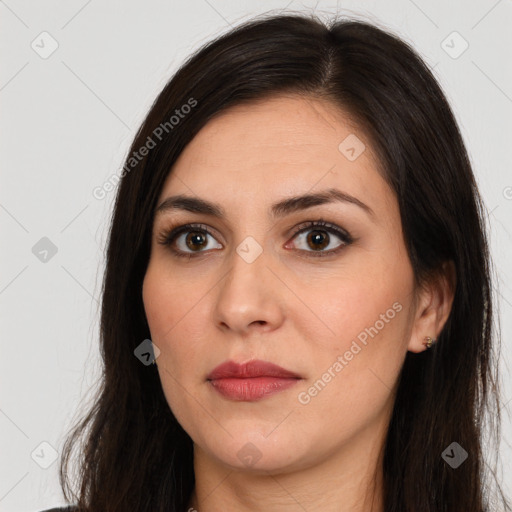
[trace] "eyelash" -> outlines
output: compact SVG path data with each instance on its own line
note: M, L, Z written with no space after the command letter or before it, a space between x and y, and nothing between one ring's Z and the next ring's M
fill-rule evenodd
M316 228L326 228L317 230L333 234L341 239L343 243L338 247L329 251L304 251L314 257L324 257L336 254L354 241L351 235L346 231L333 224L326 222L321 218L317 221L309 221L301 224L293 234L292 239L303 233ZM169 247L173 254L177 257L191 259L199 256L206 251L189 252L185 252L175 249L172 245L176 238L183 233L191 232L195 232L216 237L209 231L208 227L202 224L193 224L189 223L175 228L172 227L162 231L157 238L157 242L162 245Z

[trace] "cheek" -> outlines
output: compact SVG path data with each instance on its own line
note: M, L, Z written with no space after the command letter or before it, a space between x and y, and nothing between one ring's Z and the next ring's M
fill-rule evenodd
M186 346L184 343L179 343L176 337L176 333L179 329L181 319L187 316L183 302L176 293L176 287L169 283L164 274L159 272L156 265L150 265L146 273L143 284L143 300L145 312L150 331L152 342L161 350L157 362L162 382L174 375L179 366L173 367L173 363L176 359L176 350ZM174 340L172 346L170 340Z
M364 341L364 333L375 328L381 333L396 333L400 330L403 313L397 310L403 310L411 292L411 284L406 268L402 268L395 272L393 268L376 268L375 262L368 266L361 260L356 269L354 265L347 265L347 270L336 275L320 276L306 286L302 285L303 302L309 312L297 307L294 316L294 321L301 325L301 330L308 333L307 338L323 350L342 351L348 342L361 334L360 339Z
M352 282L345 280L343 291L333 285L325 290L319 305L324 304L322 320L335 332L323 337L304 321L302 325L304 334L310 342L306 351L311 370L307 382L297 393L301 423L306 429L315 430L315 423L321 418L323 427L322 435L335 439L350 437L367 425L380 421L385 409L390 407L394 388L406 353L406 343L409 327L407 293L401 293L394 287L377 287L375 282L360 279Z
M144 279L142 291L145 311L153 343L162 351L157 362L162 369L166 368L174 376L185 383L190 378L192 366L197 368L197 359L206 356L200 346L201 341L204 337L204 324L196 319L207 317L205 296L206 290L198 286L193 286L189 281L185 284L166 274L165 269L160 265L155 264L149 266Z
M194 388L191 384L192 378L191 368L197 367L197 360L200 356L201 352L194 340L199 339L195 333L197 328L193 320L194 315L198 314L195 309L200 305L190 297L176 293L176 283L165 277L165 271L157 265L153 264L148 267L143 283L142 292L145 311L153 343L160 349L160 354L157 360L157 366L162 388L168 404L173 413L180 423L190 424L189 416L200 413L195 408L198 402L191 397L194 393Z
M410 332L410 302L412 294L413 278L412 270L406 261L396 259L394 262L360 257L356 263L346 266L347 271L310 287L308 303L315 312L318 320L311 315L296 315L295 319L304 338L308 340L307 356L313 370L308 381L309 386L318 382L317 390L305 391L320 405L327 407L330 400L344 403L343 411L364 408L368 401L383 401L393 388L405 356ZM330 392L323 392L324 387L329 388ZM379 386L383 393L376 393ZM331 410L332 414L336 416L336 410Z
M187 320L188 316L194 314L194 304L199 303L199 295L196 299L193 293L186 293L195 287L184 288L185 283L179 283L168 274L165 267L156 260L148 266L143 283L142 291L144 307L147 319L154 342L158 339L162 343L168 338L172 338L182 322Z
M161 286L156 276L156 273L150 259L150 262L143 281L142 291L142 295L145 313L152 334L159 330L158 327L162 320L162 315L164 311L162 307L162 303L165 303L165 295Z

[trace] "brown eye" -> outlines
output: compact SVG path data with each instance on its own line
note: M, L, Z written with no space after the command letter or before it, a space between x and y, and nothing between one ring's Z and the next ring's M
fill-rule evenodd
M296 249L302 250L313 256L328 256L334 254L340 250L345 246L353 242L353 240L349 233L336 226L320 220L315 222L311 221L307 223L305 228L300 229L293 238L298 240L298 244L294 244ZM336 237L339 241L336 245ZM330 248L327 250L323 249Z
M207 244L207 238L208 234L206 233L194 231L194 232L190 231L187 235L185 239L185 243L188 248L195 251L204 248Z
M351 235L335 225L321 221L309 221L296 232L292 240L298 239L299 247L293 248L312 256L328 256L333 255L346 246L353 242ZM175 256L191 258L200 255L208 250L223 248L220 243L212 245L208 239L216 240L212 233L203 225L186 224L160 234L157 240L160 244L168 246ZM337 244L336 239L340 240Z
M186 224L178 227L167 232L161 233L158 239L158 243L168 246L176 256L192 257L196 254L204 253L206 249L222 248L221 244L210 246L209 237L215 239L208 229L202 225L198 225Z
M314 230L307 235L306 240L309 246L315 250L320 250L326 247L330 241L329 234L325 231L318 230Z

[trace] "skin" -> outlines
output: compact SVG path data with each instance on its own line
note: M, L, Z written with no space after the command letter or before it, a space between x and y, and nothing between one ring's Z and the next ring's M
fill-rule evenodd
M232 510L247 511L382 511L382 450L393 404L397 379L407 351L422 352L424 336L437 337L449 314L454 292L444 274L424 287L417 287L405 246L396 196L380 174L368 140L341 110L323 100L290 95L281 95L225 111L209 122L185 148L163 185L158 204L171 195L182 194L215 202L225 209L226 219L176 209L155 215L151 255L143 285L143 300L153 342L160 350L157 363L164 393L175 416L193 440L196 484L189 506L201 512ZM256 358L272 362L302 376L295 386L259 401L231 401L219 395L205 379L210 370L229 359L242 363ZM373 212L373 216L355 204L340 202L317 205L273 220L269 215L271 204L291 196L321 191L335 187L365 203ZM296 226L321 218L349 232L355 241L327 257L314 257L315 245L306 239L317 227L296 236ZM191 222L205 224L214 236L205 235L208 245L185 243L187 234L178 235L173 247L197 255L191 259L174 257L170 247L157 243L166 229ZM397 302L402 308L365 344L338 373L331 368L350 349L357 336L378 321ZM367 148L352 162L337 147L350 134L355 134ZM235 249L250 235L263 252L249 264ZM306 405L299 400L330 367L334 376ZM251 465L236 455L248 450L247 443L252 443L260 459ZM329 243L322 251L327 252L343 243L336 234L322 231Z

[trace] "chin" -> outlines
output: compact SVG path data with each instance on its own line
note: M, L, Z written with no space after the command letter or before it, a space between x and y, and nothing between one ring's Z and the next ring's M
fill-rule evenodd
M258 431L243 431L235 432L230 430L233 436L228 439L208 439L206 443L202 445L217 461L237 471L245 471L254 474L276 474L306 466L308 457L306 443L302 442L292 432L268 433L272 430L267 428L267 437L262 436Z

